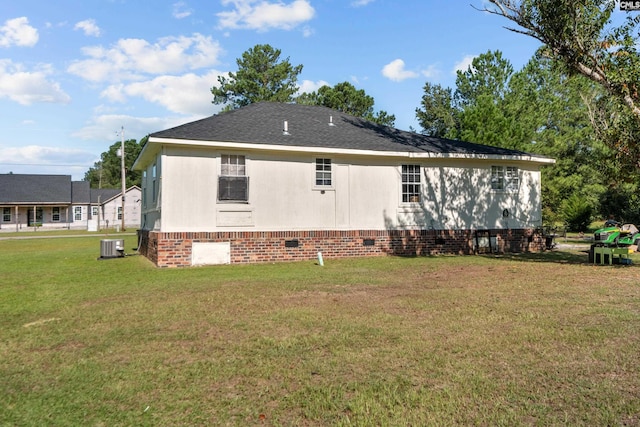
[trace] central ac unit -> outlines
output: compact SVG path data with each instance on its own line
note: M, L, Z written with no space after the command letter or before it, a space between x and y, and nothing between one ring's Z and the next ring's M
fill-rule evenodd
M113 258L124 257L124 239L107 239L101 240L100 251L100 259Z

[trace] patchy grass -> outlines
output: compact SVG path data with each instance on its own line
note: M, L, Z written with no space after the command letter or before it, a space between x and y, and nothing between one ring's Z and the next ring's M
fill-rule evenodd
M302 425L640 425L640 267L588 265L586 253L557 251L534 255L325 260L324 268L314 262L160 270L140 256L98 261L100 237L0 241L0 420L2 425ZM127 251L135 246L135 236L126 236Z

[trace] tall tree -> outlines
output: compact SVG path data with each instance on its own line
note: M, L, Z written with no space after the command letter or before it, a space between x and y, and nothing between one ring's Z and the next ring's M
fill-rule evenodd
M513 73L513 68L510 62L503 58L501 51L489 51L473 59L472 64L465 70L457 71L456 91L426 82L421 103L422 108L416 109L416 116L422 128L422 132L432 136L445 137L509 148L516 148L518 134L511 136L515 127L512 118L508 117L504 106L505 98L509 92L508 84Z
M615 120L606 121L608 128L626 120L618 118L620 114L631 115L636 122L640 123L640 56L637 31L640 19L628 15L625 24L612 28L611 16L617 2L608 0L488 0L493 5L483 10L504 17L517 25L508 29L537 39L545 45L548 55L555 58L571 72L582 75L599 85L610 95L614 97L626 109L606 113ZM639 133L618 131L611 133L607 143L617 150L636 166L640 166Z
M424 92L421 101L421 108L416 108L416 117L422 129L422 133L431 136L443 138L458 128L458 111L454 106L452 89L443 87L438 84L432 84L427 82L423 88Z
M526 135L529 145L526 150L556 158L556 164L543 169L543 206L548 216L560 218L563 211L563 203L573 197L577 197L595 211L599 209L601 196L608 191L608 183L616 173L617 166L612 151L605 146L594 131L590 121L589 111L593 102L602 96L602 88L580 75L567 76L555 62L539 52L522 70L514 74L510 82L511 90L507 107L513 111Z
M99 161L85 173L84 180L89 181L91 188L121 188L121 159L119 153L121 146L121 140L111 145L108 151L102 153ZM145 137L138 143L135 139L125 140L125 154L126 186L127 188L133 185L141 186L141 176L140 172L130 170L132 166L146 142L147 138Z
M512 64L506 59L502 55L501 51L489 51L474 58L470 66L465 70L457 70L455 99L459 106L461 107L478 102L478 98L482 96L490 96L496 104L503 99L508 88L508 83L510 78L514 71Z
M522 148L523 134L519 121L508 107L509 84L514 71L513 67L509 61L503 57L501 51L488 51L473 59L472 63L467 70L461 70L457 72L454 100L458 113L457 118L458 126L455 132L450 132L449 136L463 140L514 149Z
M267 44L255 46L242 54L241 58L237 59L238 71L234 73L230 72L227 77L223 76L218 77L219 86L211 88L214 104L227 104L227 109L235 109L256 102L264 101L285 102L292 102L297 91L297 77L302 72L303 65L292 66L288 58L280 60L281 51Z
M390 126L394 126L395 119L395 115L390 115L385 111L374 112L374 98L366 94L363 89L356 89L350 82L341 82L332 87L326 85L311 93L303 93L297 98L296 102L300 104L315 105L322 105L348 114L366 119L379 124Z

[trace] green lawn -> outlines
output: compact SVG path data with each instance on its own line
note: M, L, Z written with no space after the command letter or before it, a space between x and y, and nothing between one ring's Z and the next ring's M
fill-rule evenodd
M0 426L52 426L333 425L640 425L640 255L635 266L589 266L586 253L556 251L542 255L405 258L398 257L325 261L324 268L314 262L179 269L157 269L141 256L98 261L100 236L0 241ZM127 251L134 254L135 236L125 236Z

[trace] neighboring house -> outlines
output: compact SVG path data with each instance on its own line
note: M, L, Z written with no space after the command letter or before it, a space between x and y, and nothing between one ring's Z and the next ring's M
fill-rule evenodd
M0 174L0 230L17 231L30 228L51 229L88 229L92 221L96 221L98 213L103 212L103 220L116 216L123 210L113 207L112 200L117 199L121 204L121 190L91 189L86 181L72 181L70 175ZM125 209L125 221L128 226L138 228L140 224L140 187L134 186L127 190ZM116 208L116 213L111 213Z
M98 229L107 228L116 228L121 227L122 221L122 205L121 190L111 189L103 189L101 190L91 189L92 217ZM125 228L139 229L140 225L141 211L140 212L141 200L141 189L137 186L133 186L125 191Z
M431 137L382 126L323 107L267 102L259 103L152 134L132 168L142 171L142 222L140 251L160 267L226 263L267 262L316 258L321 251L324 258L392 254L474 253L479 250L521 251L542 249L544 243L535 230L541 226L541 167L553 163L553 159L519 151Z

